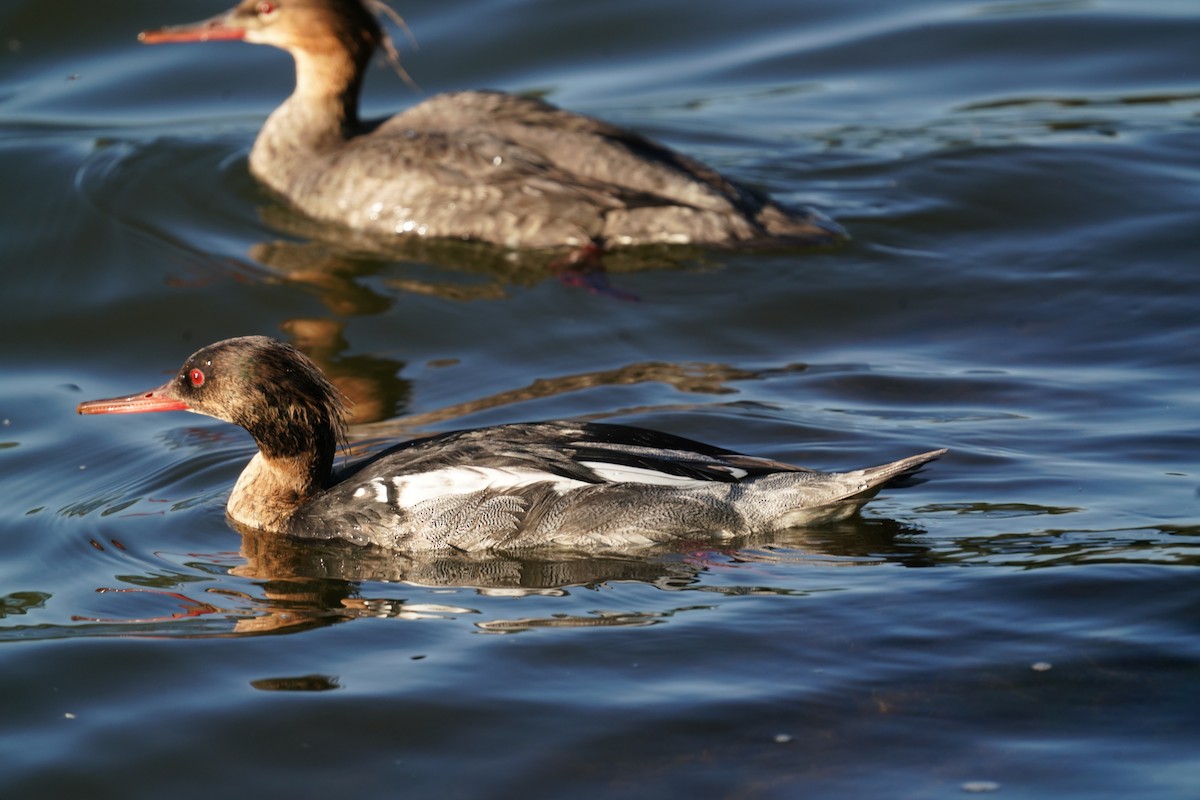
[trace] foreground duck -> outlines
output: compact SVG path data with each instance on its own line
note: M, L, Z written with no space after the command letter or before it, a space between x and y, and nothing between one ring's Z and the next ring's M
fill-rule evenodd
M377 47L387 39L375 17L360 0L245 0L227 13L199 23L146 31L139 36L146 43L240 40L283 48L294 57L297 78L294 92L268 119L250 151L249 167L258 179L303 214L376 237L417 236L482 241L513 249L678 244L726 247L832 243L845 237L840 227L815 213L788 208L726 179L704 165L638 135L588 117L568 112L536 99L495 92L472 91L436 96L378 124L359 120L358 107L363 75Z
M308 539L338 539L404 550L450 549L468 551L548 546L589 550L636 548L691 537L717 539L766 532L848 516L890 480L913 471L947 451L938 449L879 466L842 473L825 473L734 452L663 433L628 426L562 421L506 425L449 433L406 442L333 474L334 454L343 430L341 397L311 361L294 347L266 337L253 336L225 340L196 351L165 385L138 395L80 403L80 415L185 410L237 424L249 431L260 449L239 477L226 507L233 522L254 529Z

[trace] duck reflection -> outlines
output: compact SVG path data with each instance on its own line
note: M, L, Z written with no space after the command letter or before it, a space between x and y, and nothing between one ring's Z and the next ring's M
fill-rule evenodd
M524 386L395 419L357 426L350 434L355 438L394 438L412 434L422 428L439 425L478 413L537 399L542 399L599 387L659 383L670 386L681 393L719 395L737 393L731 384L738 381L761 380L778 375L804 371L807 366L799 364L753 370L714 362L636 362L618 368L569 374L536 380ZM666 405L615 411L606 416L615 416L636 411L665 410Z
M257 679L250 682L251 686L261 691L290 691L317 692L335 690L341 688L338 679L334 676L314 674L301 676L291 676Z
M725 595L793 595L798 591L765 583L711 583L705 576L719 570L744 570L748 576L771 575L755 565L785 564L858 567L895 563L918 567L929 563L925 548L909 538L917 531L893 520L856 517L834 524L794 530L762 540L747 540L717 549L698 536L696 545L600 555L570 551L540 550L474 553L442 552L401 552L334 543L314 544L242 528L241 562L229 573L258 582L263 594L252 599L257 615L237 620L234 632L244 634L305 630L358 618L414 619L481 617L472 622L480 631L503 633L547 627L612 627L656 624L695 603L673 610L628 610L617 613L486 618L482 609L458 604L434 604L397 598L361 597L363 584L402 584L413 587L466 591L481 597L565 596L577 589L597 589L612 583L641 583L668 592L698 592Z
M796 363L756 369L715 362L635 362L621 367L540 378L522 386L419 413L407 414L412 392L411 383L398 375L407 366L404 361L369 355L344 356L350 346L344 335L345 323L323 318L297 318L285 321L280 327L297 348L310 357L349 401L350 437L356 442L373 439L391 439L423 433L422 429L447 423L479 413L521 403L602 387L657 383L667 385L684 394L724 395L737 393L736 382L760 380L806 371L807 365ZM452 359L442 366L453 366Z
M184 561L204 576L188 577L175 566L164 575L159 564L146 575L126 575L122 581L140 585L97 589L97 595L124 598L104 616L73 614L71 620L83 626L38 626L39 634L21 627L7 632L17 638L106 635L201 638L296 633L361 619L466 621L481 633L516 633L542 628L603 628L653 625L712 605L691 597L680 604L613 611L500 615L492 598L547 598L531 608L545 612L559 598L622 584L642 584L663 592L726 596L804 596L805 590L794 587L795 569L806 566L859 568L895 564L912 567L932 566L935 556L913 536L923 532L893 520L855 516L839 522L736 541L716 548L699 533L694 544L600 554L542 549L506 552L403 552L339 543L304 542L242 528L239 552L181 554ZM338 687L323 675L264 679L263 690L315 691ZM785 574L793 586L780 586L771 578ZM415 589L425 589L414 600L403 595Z
M649 246L603 253L587 249L561 252L507 250L479 242L419 239L379 242L358 234L320 228L283 210L267 209L262 214L269 225L298 240L280 239L251 246L248 256L275 277L292 281L315 292L330 310L340 315L378 313L390 306L393 298L379 294L358 282L363 278L386 271L382 286L394 291L462 302L504 299L512 288L534 286L546 280L557 280L563 285L622 300L638 300L636 295L620 287L614 275L650 270L682 269L706 259L704 251L685 246Z
M371 355L342 355L350 346L344 336L344 324L333 320L316 318L297 318L283 322L281 327L293 344L313 360L347 400L347 423L352 426L376 422L393 417L407 409L411 395L411 382L398 376L405 366L405 362Z

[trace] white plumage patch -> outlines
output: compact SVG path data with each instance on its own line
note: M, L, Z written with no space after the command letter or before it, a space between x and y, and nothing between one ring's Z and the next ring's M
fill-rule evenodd
M353 494L353 498L363 498L373 491L375 502L387 502L387 488L381 479L376 478L366 485L359 487Z
M662 472L655 469L616 464L605 462L582 461L581 464L588 467L606 481L676 486L697 486L712 483L710 481ZM730 467L715 467L739 479L745 477L748 473L742 469Z
M396 488L396 504L403 507L413 507L421 503L449 495L463 495L485 490L502 491L537 484L550 484L558 493L589 485L584 482L566 478L538 470L522 468L452 467L413 475L393 477L391 481ZM387 500L385 492L383 497L376 497L381 501Z

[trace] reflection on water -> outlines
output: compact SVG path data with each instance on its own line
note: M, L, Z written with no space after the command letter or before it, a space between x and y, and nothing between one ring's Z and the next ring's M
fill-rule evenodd
M408 553L336 543L313 543L243 529L238 554L189 554L187 570L149 563L147 571L119 576L124 586L96 587L108 614L71 613L72 625L24 625L19 617L45 607L52 594L38 591L14 592L0 599L0 617L15 623L0 627L0 640L86 636L221 637L300 632L359 619L467 621L480 632L513 633L543 628L604 628L664 624L679 614L708 607L704 602L682 605L654 603L645 608L598 608L582 614L556 611L543 616L506 613L506 608L466 601L464 591L482 598L558 598L636 583L663 592L736 597L805 594L792 586L774 585L769 578L777 568L794 581L793 569L840 567L1014 566L1024 569L1107 563L1200 565L1200 528L1187 527L1097 531L1061 530L944 538L890 519L856 517L837 523L736 542L717 548L703 541L628 554L595 554L546 550L476 553ZM429 590L448 592L455 602L432 603ZM415 600L387 586L422 588ZM1001 510L1021 516L1036 513L1032 508ZM1048 508L1041 513L1053 515L1071 510Z
M71 613L72 625L0 626L0 640L80 636L217 637L299 632L361 618L407 620L453 620L479 616L472 624L481 631L512 633L542 627L599 628L655 624L704 604L643 609L599 610L580 615L554 613L547 616L498 616L495 608L379 595L379 585L400 585L452 592L460 601L466 591L483 598L564 597L581 590L590 592L616 584L641 584L665 592L697 592L722 596L797 595L796 589L736 579L741 575L769 577L772 565L876 567L891 563L907 566L928 566L927 549L912 538L921 532L890 520L855 517L841 522L740 541L718 549L703 540L629 554L544 550L474 553L410 553L336 543L297 541L252 530L241 530L242 544L239 554L188 554L189 572L155 565L151 571L121 576L124 587L97 587L109 615ZM50 595L24 591L4 600L17 614L44 605ZM363 585L376 586L369 597L361 595ZM707 579L714 571L723 577L718 584Z
M401 436L426 426L509 405L598 387L654 382L667 384L682 392L719 394L736 391L727 384L734 381L757 380L806 368L796 363L765 370L749 370L725 364L644 362L613 369L539 379L527 386L399 419L392 419L406 407L412 387L397 375L405 363L366 356L339 356L352 347L345 337L344 317L386 312L394 303L361 281L387 265L373 256L339 254L325 243L277 241L252 247L252 258L269 267L272 273L315 293L336 318L291 318L280 326L294 344L317 362L349 401L352 436ZM452 283L411 278L388 277L384 283L390 288L457 301L503 298L505 284L531 285L553 275L543 254L502 250L480 243L417 240L391 245L393 255L421 263L431 263L484 276L484 283ZM625 249L605 256L603 272L679 268L685 258L697 258L700 252L683 248ZM603 292L619 295L621 290L609 286ZM559 270L556 277L574 285Z
M690 246L646 246L609 252L587 251L556 252L507 250L483 243L451 240L404 239L383 241L369 240L354 232L323 228L307 220L297 219L289 212L265 210L264 218L270 225L298 237L301 241L276 240L253 245L246 255L271 278L289 280L315 293L331 312L342 316L382 313L394 302L364 286L359 280L387 268L388 275L381 284L396 293L433 297L456 302L499 301L509 296L511 287L527 288L554 279L564 287L588 291L615 301L635 301L641 298L620 287L618 275L649 270L678 270L709 262L716 255Z
M333 676L313 675L256 679L250 682L251 686L263 691L318 692L334 690L341 688L337 678Z
M46 607L53 594L29 589L0 598L1 640L83 636L220 637L299 632L359 619L468 621L478 631L511 633L546 628L600 628L664 624L679 614L706 607L706 603L649 603L647 607L594 608L585 613L528 614L487 602L469 602L466 592L482 599L551 599L636 583L661 592L723 596L803 596L806 591L769 581L775 570L839 567L1013 566L1023 570L1090 564L1200 565L1200 527L1182 527L1100 530L1057 529L946 538L887 518L856 516L841 522L714 546L702 540L627 554L535 551L472 553L408 553L329 542L298 541L242 529L239 553L192 553L160 563L157 557L120 576L121 585L94 588L107 613L70 613L71 624L25 625L21 616ZM1014 518L1065 515L1077 510L1027 506L969 510ZM933 518L942 512L961 514L965 509L927 507ZM414 597L388 587L422 589ZM439 593L455 602L430 602ZM112 539L112 547L123 553L128 548ZM101 552L109 545L93 540L92 545Z
M417 553L342 545L318 545L248 530L241 530L244 564L234 567L234 574L257 579L312 578L411 584L416 586L467 588L487 595L558 594L571 587L594 588L614 581L636 581L671 590L697 588L700 575L711 566L777 562L801 563L806 560L864 566L892 561L918 566L921 548L907 544L898 550L896 537L917 532L891 520L857 518L809 529L798 529L762 538L746 539L716 548L699 532L694 542L622 554L548 550L489 551L482 553L435 552ZM738 594L744 588L723 588Z
M426 426L437 425L484 411L544 398L606 386L623 386L652 382L664 384L680 392L718 395L736 392L732 382L764 379L805 370L806 365L794 364L764 369L748 369L725 364L643 362L612 369L539 379L525 386L441 408L371 425L360 426L350 433L355 437L397 437L407 435ZM624 409L609 414L613 416L631 411Z
M937 559L938 563L952 563L1018 567L1028 569L1093 564L1122 564L1200 566L1200 526L1149 526L1137 528L1094 529L1068 528L1052 528L1029 531L995 532L985 537L965 536L954 540L953 546L940 545Z
M399 372L405 367L404 362L370 355L342 355L350 347L343 334L344 324L332 320L308 318L293 318L285 321L282 326L294 345L314 361L347 401L346 408L347 424L360 425L391 418L406 409L411 392L410 382L399 377Z
M50 593L34 591L26 591L22 592L14 592L0 597L0 619L16 615L23 615L33 610L44 608L47 600L51 597Z

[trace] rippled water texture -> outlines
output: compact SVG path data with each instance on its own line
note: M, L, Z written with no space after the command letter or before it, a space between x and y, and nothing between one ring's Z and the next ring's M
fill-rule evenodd
M655 136L785 200L817 207L849 228L854 241L830 251L739 254L664 251L611 260L609 294L569 285L537 262L475 248L430 247L387 256L355 248L278 207L249 177L245 158L259 124L292 86L287 56L247 44L140 47L138 30L214 15L221 2L6 2L0 6L0 240L4 303L0 326L0 795L6 797L181 798L343 794L348 797L934 798L995 791L1004 798L1195 798L1200 790L1200 545L1197 309L1200 305L1200 9L1190 0L1016 2L761 0L740 3L412 0L399 7L421 44L403 62L425 94L474 86L534 93ZM856 519L720 550L703 545L638 556L415 558L241 537L224 522L223 498L254 447L240 430L195 415L77 418L78 401L151 387L200 344L249 332L277 335L305 346L356 401L356 443L504 421L571 416L632 422L818 468L851 468L941 446L952 450L915 485L886 492ZM367 111L382 115L420 98L384 67L369 75Z

